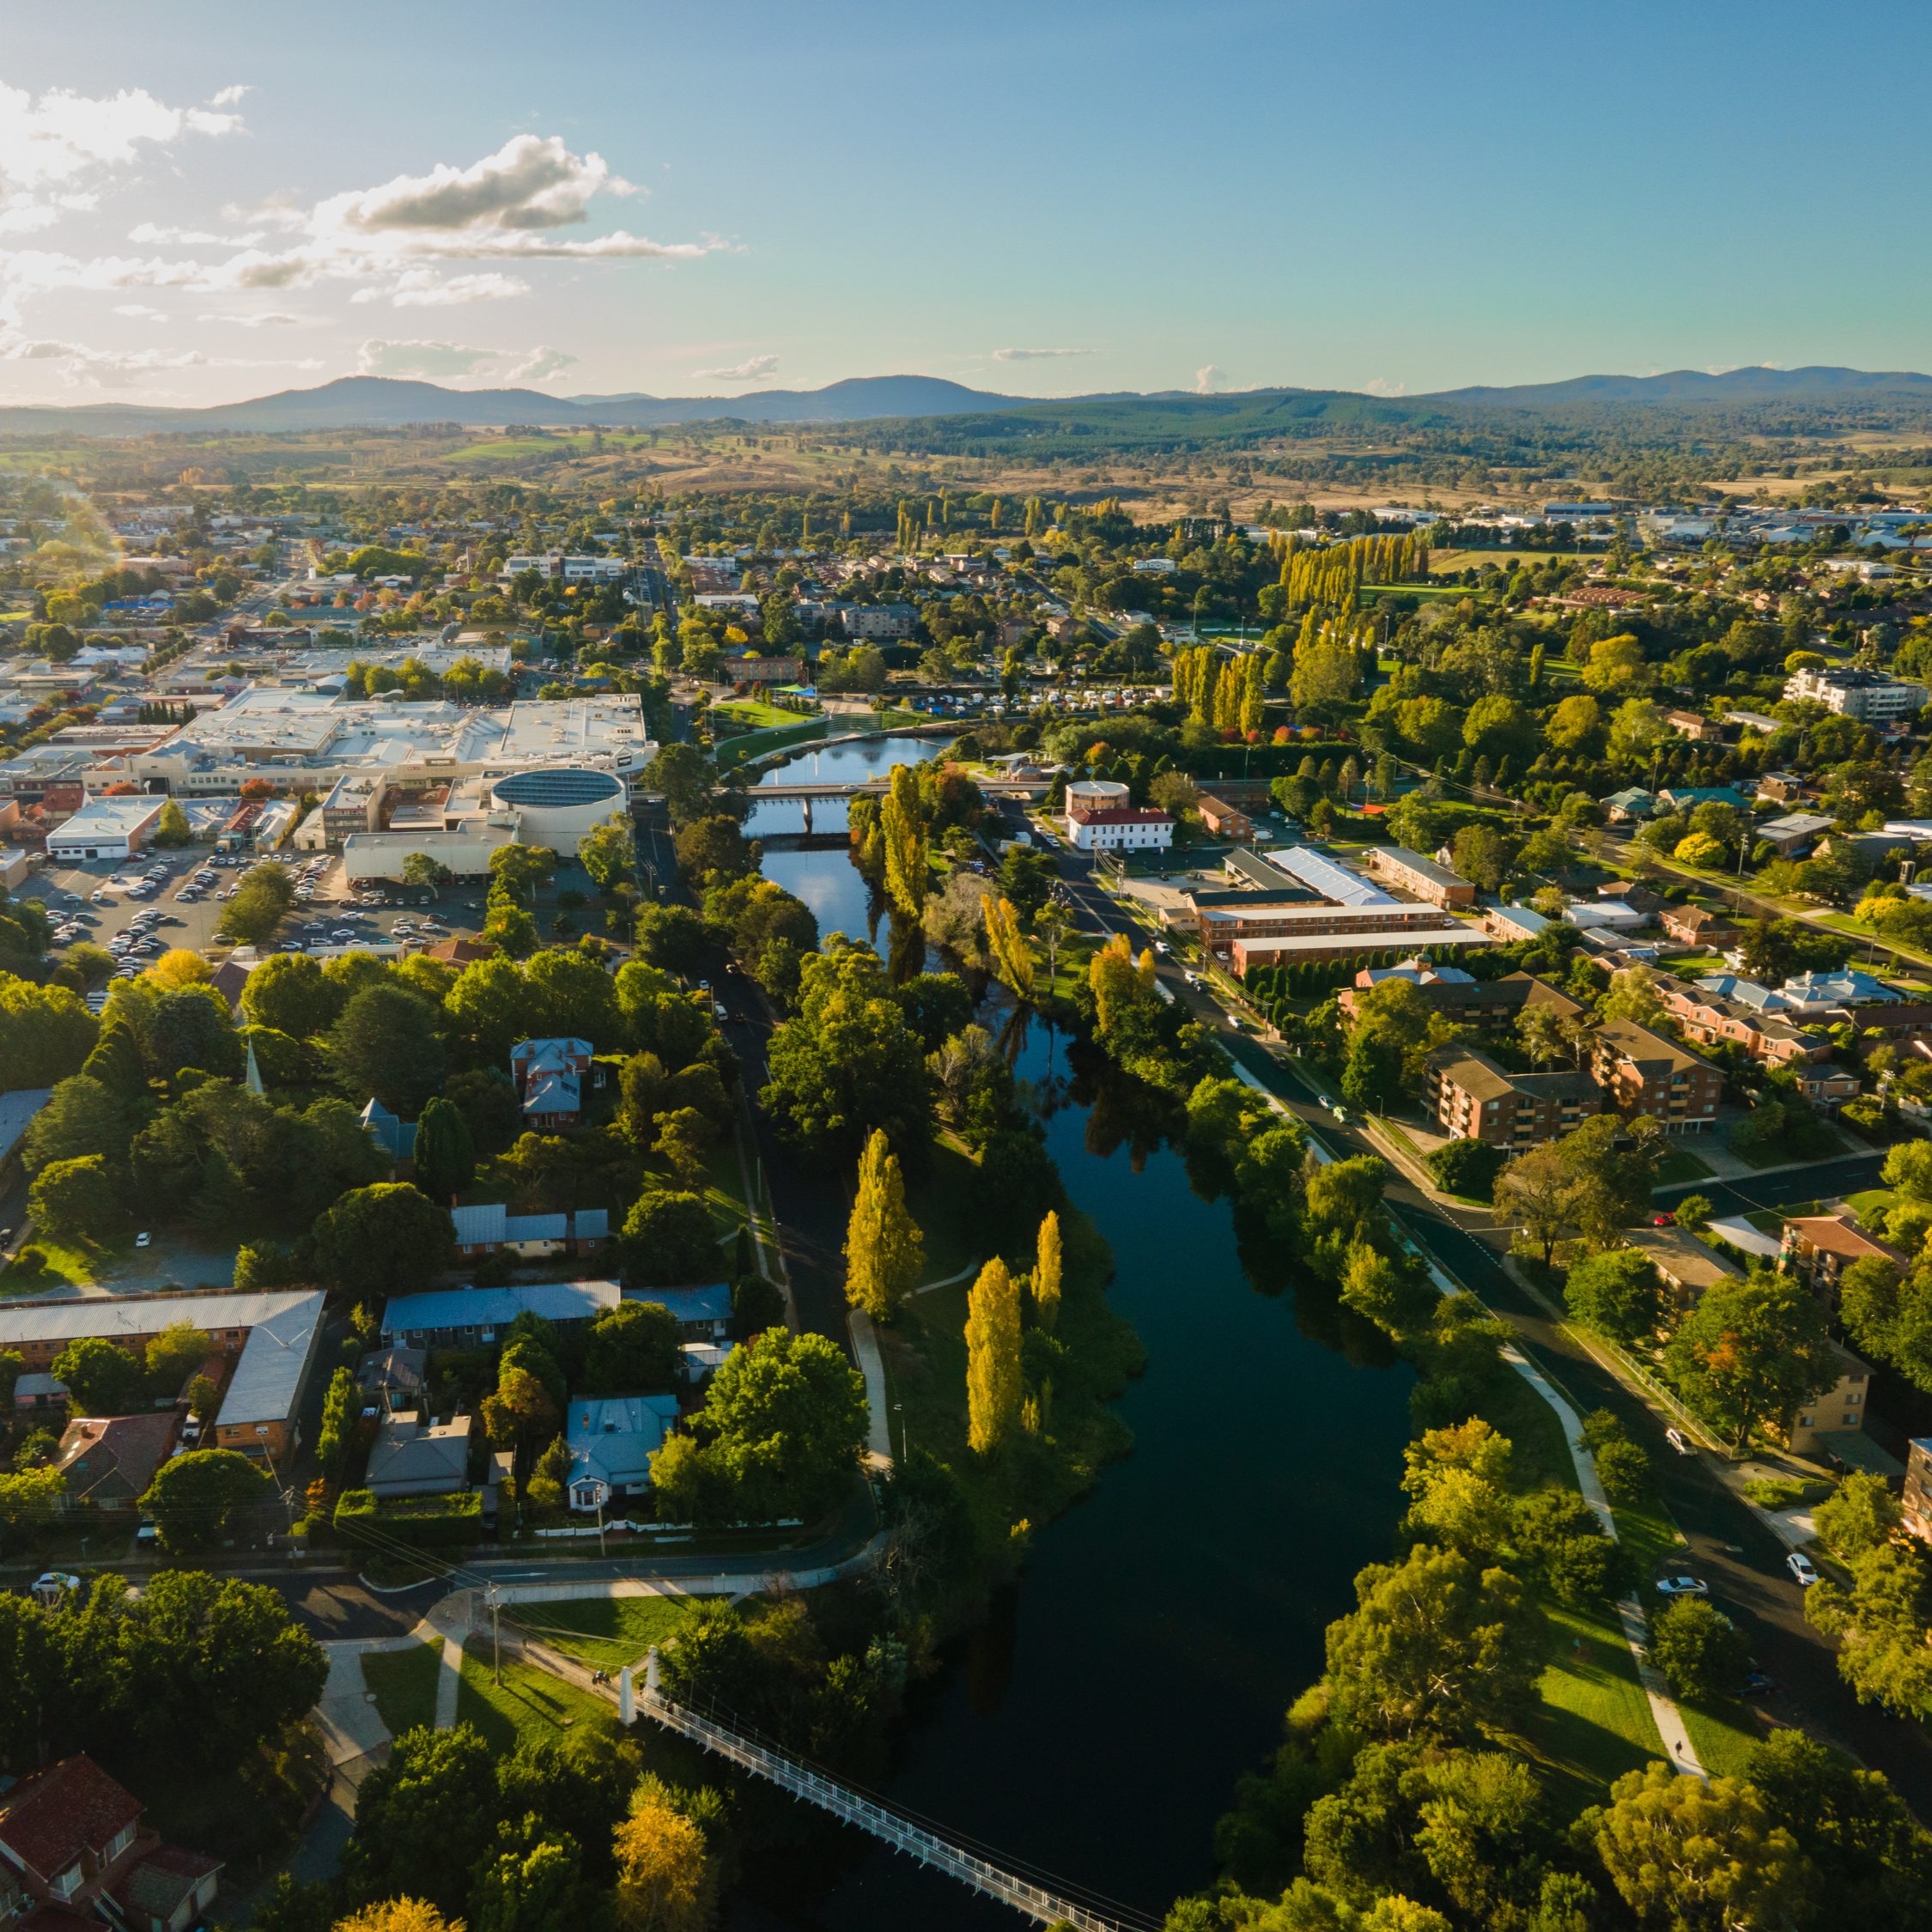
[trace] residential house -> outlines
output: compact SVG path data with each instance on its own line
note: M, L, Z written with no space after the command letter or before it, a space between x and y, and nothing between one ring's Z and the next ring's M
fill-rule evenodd
M1774 737L1781 731L1789 728L1778 720L1767 715L1747 711L1730 709L1726 715L1725 723L1768 738Z
M1603 1109L1603 1097L1589 1074L1576 1069L1528 1074L1511 1073L1476 1049L1449 1046L1430 1055L1425 1062L1424 1106L1451 1138L1479 1139L1501 1149L1517 1150L1561 1137Z
M357 1385L366 1401L388 1413L419 1408L425 1386L428 1351L394 1345L365 1352L357 1364Z
M582 1115L582 1086L592 1066L594 1049L588 1041L572 1037L524 1041L511 1048L510 1067L527 1126L537 1132L550 1132L579 1124Z
M641 1498L650 1487L650 1462L673 1427L678 1413L678 1398L673 1394L574 1398L568 1406L566 1439L573 1463L566 1487L571 1509L580 1513L621 1508L630 1499Z
M1674 733L1695 741L1721 740L1725 735L1723 727L1717 721L1697 713L1682 710L1669 710L1665 713L1665 720Z
M1551 923L1546 916L1528 908L1514 905L1493 907L1485 910L1482 921L1485 933L1500 944L1510 945L1540 937Z
M388 1414L381 1419L369 1457L364 1487L379 1498L457 1492L466 1487L468 1461L474 1418L460 1414L448 1423L422 1425L414 1413Z
M67 1385L46 1370L22 1373L15 1379L14 1402L16 1418L37 1417L67 1409L71 1402Z
M1635 1229L1625 1233L1626 1244L1647 1255L1680 1310L1690 1309L1710 1288L1743 1277L1743 1272L1688 1230L1674 1227Z
M608 1281L528 1284L494 1289L470 1287L392 1297L383 1309L381 1336L385 1344L403 1343L410 1347L432 1350L495 1346L520 1313L527 1311L558 1326L568 1327L590 1322L623 1299L617 1283Z
M598 1253L610 1241L609 1211L602 1208L578 1210L573 1214L511 1216L502 1204L453 1207L451 1212L459 1256L468 1258L507 1250L527 1258L560 1254L586 1255Z
M1370 874L1443 908L1473 907L1477 896L1476 885L1433 860L1405 848L1373 848L1367 856Z
M1827 1309L1836 1311L1844 1273L1861 1261L1873 1259L1886 1261L1905 1273L1911 1270L1911 1258L1899 1249L1859 1230L1848 1218L1823 1215L1789 1218L1783 1224L1779 1266L1805 1282Z
M361 1112L360 1120L390 1160L392 1178L405 1178L413 1172L413 1151L417 1129L416 1124L402 1121L372 1097Z
M1904 1005L1904 996L1873 975L1854 968L1846 968L1832 973L1809 972L1787 979L1780 991L1795 1012L1806 1014L1821 1013L1838 1009L1851 1010L1867 1006Z
M83 1929L100 1918L125 1925L129 1932L183 1932L215 1899L221 1862L167 1844L141 1826L143 1806L86 1756L76 1755L23 1777L0 1795L0 1872L39 1909L29 1923Z
M1458 969L1446 966L1437 967L1419 957L1388 968L1368 968L1358 972L1353 983L1358 988L1368 988L1390 979L1404 979L1418 985L1444 983L1471 985L1475 984L1473 975Z
M422 957L463 967L493 957L499 950L493 943L459 937L444 939L425 949Z
M726 1283L701 1286L626 1291L625 1300L649 1302L665 1307L677 1321L681 1341L713 1344L730 1339L732 1319L731 1290Z
M1668 1133L1699 1132L1713 1127L1722 1084L1722 1073L1714 1065L1671 1041L1626 1019L1604 1022L1594 1036L1593 1071L1597 1082L1607 1091L1610 1104L1626 1119L1645 1113L1658 1120Z
M1793 1411L1785 1432L1785 1446L1791 1453L1801 1455L1838 1455L1831 1438L1840 1434L1862 1434L1871 1380L1870 1367L1841 1344L1832 1340L1826 1344L1838 1364L1838 1376L1834 1385L1814 1400Z
M59 1506L69 1512L85 1508L111 1512L134 1509L173 1446L178 1418L172 1406L163 1411L113 1418L75 1418L66 1425L52 1466L65 1485Z
M1772 1009L1730 999L1705 988L1731 983L1721 979L1689 982L1661 974L1652 981L1657 996L1689 1038L1704 1047L1728 1042L1742 1048L1753 1060L1795 1068L1809 1098L1851 1097L1859 1088L1856 1075L1827 1066L1833 1046L1826 1034L1809 1030Z
M1602 802L1610 821L1614 823L1647 819L1655 815L1657 801L1652 793L1640 788L1632 787L1609 795Z
M1667 934L1687 945L1713 945L1721 948L1736 942L1739 929L1726 915L1704 908L1683 906L1670 906L1659 914L1657 921Z
M1617 898L1601 898L1572 903L1564 910L1564 920L1582 929L1625 933L1651 924L1651 914Z
M1761 775L1757 781L1757 794L1760 799L1768 798L1780 803L1790 803L1816 794L1816 787L1797 775L1781 771Z
M1195 806L1205 829L1216 836L1230 839L1248 839L1254 835L1253 820L1246 811L1218 798L1203 793L1198 799Z
M1068 835L1076 849L1083 851L1108 850L1121 851L1165 850L1171 846L1175 820L1170 813L1155 807L1109 806L1093 808L1069 808L1064 815Z
M1688 814L1704 804L1713 803L1730 805L1742 813L1747 813L1751 801L1735 788L1728 787L1704 787L1672 786L1662 788L1656 795L1658 804L1674 814Z
M1781 858L1794 859L1808 854L1818 837L1829 831L1835 822L1830 815L1800 812L1767 821L1755 828L1755 840L1771 844Z

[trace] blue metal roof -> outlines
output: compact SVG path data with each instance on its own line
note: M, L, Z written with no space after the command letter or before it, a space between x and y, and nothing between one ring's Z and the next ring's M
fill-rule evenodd
M392 1298L383 1314L382 1332L386 1339L412 1333L465 1327L507 1327L525 1310L552 1321L586 1320L618 1303L621 1291L613 1281L529 1284L498 1289L465 1288Z

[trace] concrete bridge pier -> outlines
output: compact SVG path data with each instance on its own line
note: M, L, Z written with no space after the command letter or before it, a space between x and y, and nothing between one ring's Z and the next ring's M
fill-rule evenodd
M814 830L812 802L811 799L808 797L802 800L804 817L804 831L806 835L811 835Z

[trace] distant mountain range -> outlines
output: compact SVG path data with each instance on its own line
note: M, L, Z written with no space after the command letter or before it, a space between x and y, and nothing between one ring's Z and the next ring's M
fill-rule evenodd
M1739 368L1716 375L1687 369L1646 377L1589 375L1557 383L1471 387L1400 398L1280 387L1211 396L1183 391L1106 392L1047 400L977 391L943 379L907 374L850 379L813 391L769 390L732 397L660 398L637 392L558 398L530 389L453 390L428 382L361 376L212 408L179 409L118 402L70 406L0 406L0 435L79 434L112 438L223 429L261 433L447 422L474 426L653 428L690 422L725 420L820 424L953 417L1081 416L1101 435L1197 418L1252 417L1258 430L1269 416L1414 421L1425 404L1553 409L1583 404L1826 403L1883 395L1932 403L1932 375L1814 367L1799 369Z

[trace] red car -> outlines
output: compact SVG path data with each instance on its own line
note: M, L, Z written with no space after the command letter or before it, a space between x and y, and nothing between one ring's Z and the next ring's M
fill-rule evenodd
M1658 1227L1672 1226L1675 1224L1675 1216L1672 1213L1668 1212L1656 1215L1654 1218L1653 1225Z

